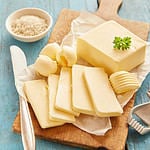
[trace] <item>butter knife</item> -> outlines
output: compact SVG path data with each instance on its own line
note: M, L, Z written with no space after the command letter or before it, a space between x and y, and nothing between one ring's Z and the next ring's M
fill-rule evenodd
M14 75L15 83L16 88L19 95L20 109L20 113L21 129L21 133L22 141L24 149L25 150L35 150L35 140L34 131L30 114L27 101L26 100L23 90L23 86L22 85L20 85L24 83L19 79L21 71L22 73L27 67L27 65L26 58L22 50L18 47L14 45L12 46L10 46L10 50L12 63Z

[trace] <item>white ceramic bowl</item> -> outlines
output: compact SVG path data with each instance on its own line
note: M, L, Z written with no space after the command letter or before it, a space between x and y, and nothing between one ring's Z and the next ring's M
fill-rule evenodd
M53 22L51 15L50 15L45 11L41 9L37 8L24 8L17 10L11 14L7 17L5 25L6 25L6 28L11 35L16 39L20 41L27 42L33 42L37 41L41 39L47 34L51 27ZM26 36L18 35L12 31L12 30L11 26L13 22L17 19L18 19L22 16L24 16L25 15L30 15L39 16L41 18L45 19L47 24L48 24L48 28L39 34L38 34L34 36Z

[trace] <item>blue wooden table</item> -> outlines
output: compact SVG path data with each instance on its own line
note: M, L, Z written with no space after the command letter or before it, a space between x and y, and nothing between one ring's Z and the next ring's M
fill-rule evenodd
M18 111L18 96L15 88L12 69L9 47L14 44L17 45L23 49L27 57L28 64L32 64L35 60L38 54L42 47L47 43L50 33L43 39L37 42L31 43L25 43L19 42L11 37L7 32L5 28L5 21L8 15L12 12L20 8L27 7L38 7L43 9L49 12L53 17L55 23L58 16L62 8L67 8L75 10L85 10L95 12L97 8L97 1L95 0L35 0L7 0L3 1L1 0L0 5L0 150L19 150L23 149L21 140L21 136L12 132L12 125L15 117ZM150 0L123 0L123 4L119 11L119 15L124 18L143 21L150 22ZM150 134L144 135L146 136L141 136L131 129L129 129L129 133L127 141L127 148L130 150L150 150ZM56 143L45 141L40 139L36 139L36 144L37 150L47 150L45 149L54 150L68 150L66 149L73 150L81 148L76 148ZM138 93L138 97L136 99L136 104L141 103L144 101L149 101L148 97L142 100L142 90ZM150 87L150 77L149 75L143 85L143 89ZM150 41L150 35L148 40Z

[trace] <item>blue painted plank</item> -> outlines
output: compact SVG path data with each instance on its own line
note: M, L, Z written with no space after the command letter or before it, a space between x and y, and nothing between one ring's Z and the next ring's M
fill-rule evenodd
M127 146L129 150L131 149L132 150L149 150L150 148L150 134L143 135L143 136L137 133L134 129L130 128L129 127L129 132L127 142ZM150 101L150 98L148 97L146 93L147 93L147 92L150 88L150 73L149 73L146 78L143 82L142 85L138 91L136 95L135 101L135 105Z
M15 88L9 50L9 46L13 44L17 45L21 47L25 53L27 57L28 64L32 64L35 60L39 53L41 49L47 42L50 33L43 39L37 42L31 43L30 44L26 43L19 42L11 37L7 32L5 28L5 21L7 16L13 11L23 7L38 7L43 9L47 11L52 15L54 19L54 24L62 8L68 8L76 10L87 10L92 12L96 11L97 3L96 5L96 0L49 0L45 1L41 0L32 0L28 1L24 0L8 0L0 3L0 63L0 150L18 150L23 149L20 135L13 133L11 129L13 121L18 111L18 96ZM119 15L124 18L143 21L150 22L150 0L133 0L135 1L127 0L123 0L123 4L119 12ZM128 137L127 142L127 146L129 150L148 150L150 146L150 134L145 135L141 136L134 131L130 128ZM79 148L75 148L68 146L39 139L36 140L37 148L39 150L47 149L52 150L59 150L57 149L65 150L69 149L70 150L80 149ZM148 76L145 83L143 84L142 89L138 94L138 98L136 100L136 104L143 102L141 98L146 87L148 87L150 83L150 77Z
M133 1L129 0L123 0L123 1L120 12L119 13L120 16L124 18L135 20L150 22L150 1L148 0L131 0Z
M54 0L56 1L52 0L50 2L50 9L52 14L54 18L54 20L56 20L60 12L63 8L69 8L69 1L67 0Z
M98 5L97 4L97 0L85 0L86 10L90 12L96 12L97 10Z
M82 0L73 0L75 1L69 0L69 5L70 9L77 10L78 10L82 11L83 9L83 11L86 10L86 4L85 6L86 2L85 4L86 1L84 0L80 1Z

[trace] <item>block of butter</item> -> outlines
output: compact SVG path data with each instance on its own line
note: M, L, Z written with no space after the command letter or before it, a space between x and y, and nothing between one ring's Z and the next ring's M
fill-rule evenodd
M90 68L85 68L84 77L93 103L97 116L101 117L105 117L118 116L122 114L123 112L123 111L120 105L112 88L109 81L108 76L104 71L104 69L102 68L92 67L88 67Z
M66 112L71 114L77 116L80 114L78 113L74 111L73 112L72 105L72 85L71 87L72 81L71 68L67 67L62 67L60 74L60 78L59 79L57 92L56 97L55 106L58 110Z
M55 107L55 102L57 90L58 87L59 75L52 74L50 75L49 75L48 79L48 83L49 99L49 114L50 120L61 121L69 123L75 122L75 118L74 115L72 115L68 113L61 111L57 110Z
M31 105L38 121L42 129L43 128L47 128L57 126L64 124L64 122L57 121L53 121L49 120L49 116L48 99L48 86L45 80L31 80L33 81L29 81L25 82L24 86L24 90L29 102Z
M73 109L81 113L92 115L95 115L95 112L92 104L91 101L90 95L89 95L87 87L83 78L84 68L85 70L86 66L78 65L73 65L72 70L72 105Z
M77 41L77 49L78 57L82 58L94 66L101 67L103 67L106 71L109 74L122 70L129 71L140 64L144 62L145 56L146 42L141 39L116 22L114 21L107 21L84 34L84 35L79 37ZM113 48L113 42L115 37L122 37L120 38L127 37L131 37L131 46L129 49L122 51L124 50L118 50Z

